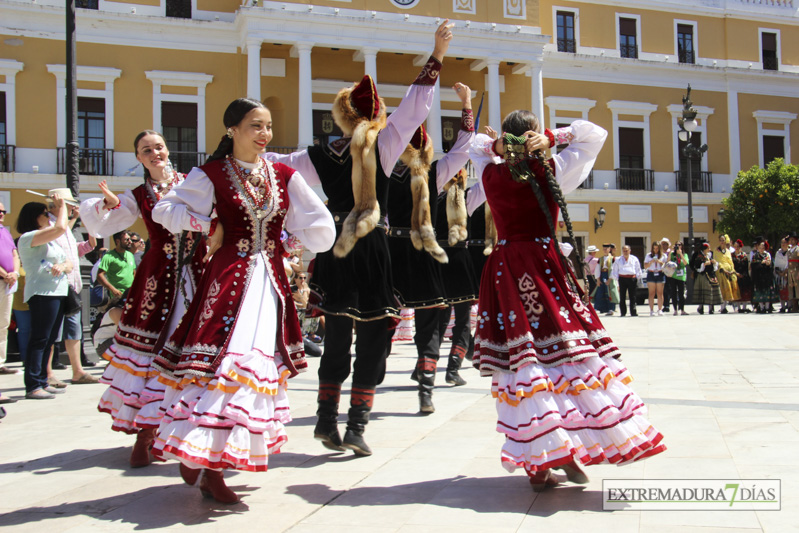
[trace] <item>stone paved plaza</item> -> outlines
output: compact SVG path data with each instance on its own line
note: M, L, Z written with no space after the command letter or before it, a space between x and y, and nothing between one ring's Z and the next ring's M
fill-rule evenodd
M110 431L110 417L95 411L102 385L74 385L53 401L22 401L5 406L9 414L0 424L0 525L3 531L178 531L191 524L193 531L338 532L495 532L533 531L692 532L714 533L799 531L799 317L795 315L693 315L685 317L607 318L605 322L635 379L633 386L650 408L650 419L665 436L668 452L638 464L623 467L597 466L586 469L592 480L586 487L567 484L536 496L523 473L507 474L497 458L503 439L495 430L495 410L487 378L481 378L471 366L462 373L469 385L457 388L443 386L435 391L436 414L420 417L415 388L409 377L416 353L411 343L396 344L385 383L379 391L366 437L375 454L367 458L327 452L313 437L318 359L310 359L310 371L289 382L294 422L287 427L289 441L264 474L233 473L227 483L243 497L242 503L229 507L202 498L198 490L182 484L174 461L132 471L127 464L133 437ZM677 512L601 511L602 478L706 478L782 479L782 511ZM0 376L0 389L18 399L23 395L22 376ZM443 383L443 363L438 376Z

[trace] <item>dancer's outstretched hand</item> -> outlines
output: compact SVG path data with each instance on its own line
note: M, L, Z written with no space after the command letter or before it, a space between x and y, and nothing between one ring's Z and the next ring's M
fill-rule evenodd
M435 58L440 62L442 62L453 36L451 29L453 28L455 24L449 22L449 19L445 19L441 25L437 29L435 33L435 42L433 56Z
M491 139L495 140L498 138L498 134L494 129L487 125L485 127L485 134L489 136Z
M461 101L464 109L470 109L472 108L471 104L472 94L471 88L461 82L457 82L453 87L457 95Z
M106 180L104 180L97 184L104 196L104 205L106 209L112 209L119 205L120 201L118 197L108 188Z

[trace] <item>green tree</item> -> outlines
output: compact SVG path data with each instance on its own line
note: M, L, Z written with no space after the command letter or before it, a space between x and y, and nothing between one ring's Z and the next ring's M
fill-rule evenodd
M756 167L739 173L733 184L731 193L723 202L725 213L719 227L720 233L727 233L733 240L739 238L748 245L755 236L766 236L773 247L779 245L778 239L792 231L799 231L799 166L785 164L783 159L775 159L764 168Z

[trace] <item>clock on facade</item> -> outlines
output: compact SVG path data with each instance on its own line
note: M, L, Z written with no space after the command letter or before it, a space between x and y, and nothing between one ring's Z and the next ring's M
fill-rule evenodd
M420 0L391 0L392 3L397 6L401 8L406 8L404 9L415 7L413 6L417 5Z

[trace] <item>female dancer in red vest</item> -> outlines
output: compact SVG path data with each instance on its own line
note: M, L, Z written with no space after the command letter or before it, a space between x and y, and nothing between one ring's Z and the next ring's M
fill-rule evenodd
M144 167L145 183L118 196L110 191L104 180L99 185L104 197L85 200L81 206L81 219L91 234L96 237L107 237L130 227L140 216L144 221L150 240L150 249L144 256L128 293L115 336L115 342L102 356L110 361L100 381L109 386L100 399L98 410L112 415L112 430L138 435L129 461L133 468L150 465L149 450L161 417L159 408L164 396L164 386L157 381L158 372L151 367L155 346L162 334L167 336L173 332L186 309L202 273L202 259L206 251L205 240L198 231L177 231L173 233L152 219L152 209L159 200L176 185L183 181L184 176L174 171L168 159L169 152L162 134L147 129L136 136L134 146L137 159Z
M493 215L499 239L484 268L480 288L474 364L483 374L492 376L492 393L497 398L498 430L506 436L500 458L508 471L524 467L536 492L559 482L550 469L563 468L572 482L587 483L587 477L577 466L602 463L622 464L663 452L662 436L646 419L644 402L627 386L632 378L619 359L620 354L591 306L583 303L576 280L560 250L555 234L559 209L571 235L572 231L563 194L574 190L588 175L608 133L587 121L575 121L571 126L543 134L536 115L528 111L514 111L503 121L503 135L496 141L484 135L478 135L470 151ZM557 144L570 144L547 162L540 151Z
M167 385L163 417L153 451L161 457L179 459L184 480L193 485L204 468L200 488L204 494L224 503L235 503L239 497L224 484L223 471L228 468L266 472L269 454L276 453L286 440L284 424L291 420L286 392L286 379L306 369L301 331L282 260L280 235L284 227L312 252L322 252L334 245L335 227L329 211L296 171L284 164L267 162L261 156L272 137L271 112L258 101L240 98L229 105L223 119L228 132L206 164L195 169L154 208L154 218L172 231L191 229L214 232L210 215L214 208L225 230L222 245L207 264L200 286L185 318L157 355L154 365L162 371L162 379Z

